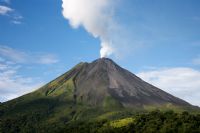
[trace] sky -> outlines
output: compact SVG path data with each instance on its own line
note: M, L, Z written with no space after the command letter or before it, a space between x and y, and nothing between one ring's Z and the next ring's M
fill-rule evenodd
M127 69L148 82L170 93L195 105L200 106L200 13L200 0L102 0L78 0L0 0L0 102L4 102L20 96L37 89L68 70L80 62L90 62L101 57L108 57L112 59L121 66Z

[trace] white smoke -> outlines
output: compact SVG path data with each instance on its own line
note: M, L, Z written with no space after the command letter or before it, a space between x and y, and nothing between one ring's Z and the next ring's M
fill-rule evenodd
M95 38L99 38L101 42L101 46L100 55L101 57L105 57L109 56L115 52L114 49L112 42L113 42L112 38L113 39L111 34L113 33L116 26L115 22L113 21L114 3L116 0L115 1L111 0L62 0L63 4L62 3L63 12L63 16L68 20L69 20L70 25L74 28L78 28L79 26L83 26L87 31L88 32L92 34Z

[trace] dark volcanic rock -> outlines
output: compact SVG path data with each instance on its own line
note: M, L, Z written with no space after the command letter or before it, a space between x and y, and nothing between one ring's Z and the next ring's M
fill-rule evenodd
M65 74L60 78L56 79L61 85L69 79L73 77L73 82L75 87L74 92L74 100L86 103L90 105L96 105L100 106L104 104L106 98L112 98L112 99L125 107L130 107L148 105L160 105L171 104L181 106L190 106L190 104L178 98L171 95L152 85L144 81L135 75L119 66L114 62L110 59L106 58L102 58L96 60L91 63L81 63L71 70ZM59 86L53 88L55 89L59 87ZM48 91L50 90L45 90Z

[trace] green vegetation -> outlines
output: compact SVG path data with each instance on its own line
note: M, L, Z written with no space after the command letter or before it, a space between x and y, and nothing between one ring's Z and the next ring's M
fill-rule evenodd
M123 107L120 102L119 102L113 98L109 96L105 98L103 103L103 107L108 108L112 107L113 108L122 108Z
M16 133L20 132L25 133L34 133L36 132L41 133L46 132L59 133L123 133L156 133L200 133L200 114L191 114L187 112L177 113L173 111L165 111L165 112L157 110L149 112L132 112L131 110L121 111L110 111L101 109L86 107L77 106L76 108L64 108L61 104L59 108L54 108L52 104L49 108L43 107L40 108L45 108L43 111L39 109L34 111L25 112L21 114L16 114L13 116L9 115L5 115L6 113L1 110L0 117L0 133ZM41 106L42 104L40 100Z
M200 131L200 115L196 115L190 114L187 112L179 113L179 114L172 111L163 112L157 111L153 111L148 113L136 114L131 117L114 120L104 119L106 120L96 121L75 121L71 123L68 123L62 131L62 132L81 133L134 133L199 133Z
M119 128L124 127L134 122L134 119L132 118L125 118L123 119L115 120L110 122L109 125L110 127L115 128Z

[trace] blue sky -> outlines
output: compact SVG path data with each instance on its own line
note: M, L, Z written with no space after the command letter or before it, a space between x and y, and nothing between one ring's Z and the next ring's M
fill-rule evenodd
M119 54L114 53L108 56L123 67L138 75L145 80L176 96L184 99L196 105L200 105L198 98L200 97L200 13L200 0L118 0L114 11L113 20L121 27L123 27L123 35L116 38L120 43L112 46L121 53ZM74 29L64 17L62 13L62 0L0 0L0 92L0 101L5 101L31 91L55 78L68 70L79 62L90 62L100 57L100 39L94 38L92 34L87 32L84 26ZM116 35L119 33L112 33Z

